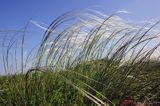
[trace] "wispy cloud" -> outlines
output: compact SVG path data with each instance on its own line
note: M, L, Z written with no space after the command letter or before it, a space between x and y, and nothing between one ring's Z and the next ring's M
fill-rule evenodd
M30 24L31 23L39 28L43 30L48 30L47 26L44 26L44 24L38 22L33 20L30 20Z
M134 14L126 9L122 9L118 11L117 12L117 13L121 13L130 14Z
M90 10L88 11L93 12L98 15L90 14L86 14L91 18L87 19L83 17L79 17L77 18L79 22L80 23L75 26L67 30L68 35L69 34L73 34L72 35L70 39L70 41L72 44L73 42L76 48L82 47L80 46L86 38L87 35L95 26L100 25L103 23L108 16L109 15L106 15L98 11L94 10ZM132 29L130 28L136 28L134 27L133 26L128 24L125 20L118 16L114 16L111 18L104 24L107 24L103 26L99 32L102 33L100 32L105 32L103 36L104 37L108 37L113 31L118 30L116 31L123 29L128 28ZM47 30L48 30L46 26L43 25L39 22L31 20L30 22L36 26L37 27L41 29L46 31ZM50 45L53 44L53 41L49 41L51 42L47 42L46 45ZM77 31L82 27L80 26L83 26L83 30L81 30L78 32L78 36L75 35L77 35ZM55 32L53 33L58 35L60 32L55 33ZM66 39L67 38L63 38L63 43ZM126 10L121 10L121 12L124 11Z

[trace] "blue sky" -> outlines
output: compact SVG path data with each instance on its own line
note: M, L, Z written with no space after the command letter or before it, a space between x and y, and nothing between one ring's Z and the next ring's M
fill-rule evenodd
M160 6L160 0L0 0L0 30L16 30L21 28L25 26L26 24L30 19L35 20L39 22L42 22L48 25L49 24L57 17L62 14L68 11L75 10L79 10L87 8L94 9L106 14L109 15L118 11L122 9L129 10L127 11L134 13L130 15L125 15L125 18L131 18L130 20L137 22L146 21L156 21L160 20L160 12L159 14ZM28 35L28 39L35 35L42 34L42 30L40 29L38 30L32 26L32 28L30 31L32 30L33 32L36 31L36 33L32 33ZM32 39L32 44L30 45L34 45L37 39ZM0 60L0 67L2 67L2 60ZM0 36L4 36L1 34L0 32ZM1 49L0 52L2 52Z
M153 19L158 20L160 16L159 12L160 8L160 1L158 0L0 0L0 29L14 29L19 28L25 25L26 23L30 18L47 23L49 23L56 17L67 11L78 9L91 8L97 9L107 14L110 14L115 12L121 9L126 9L134 13L134 16L131 16L136 20L149 20Z

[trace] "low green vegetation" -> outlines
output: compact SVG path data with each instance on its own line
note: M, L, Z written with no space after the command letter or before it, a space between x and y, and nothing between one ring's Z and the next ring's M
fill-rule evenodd
M79 106L79 104L84 105L90 106L91 104L94 105L94 102L86 97L83 93L84 93L92 97L98 98L104 102L111 104L110 101L114 104L117 100L119 101L127 97L131 97L137 101L143 101L147 99L147 97L153 96L160 97L159 89L160 81L159 83L160 77L159 79L160 74L159 70L160 66L159 63L151 63L150 65L146 64L147 69L141 69L144 71L139 71L140 68L132 70L127 77L125 73L132 67L122 66L118 68L109 67L108 61L102 60L103 61L98 60L100 61L86 62L77 65L75 68L61 72L51 72L50 70L44 71L39 71L29 72L28 76L20 74L11 76L5 76L0 78L1 89L0 94L0 101L1 105L45 105L49 106L56 105L75 105ZM138 74L134 74L138 71Z

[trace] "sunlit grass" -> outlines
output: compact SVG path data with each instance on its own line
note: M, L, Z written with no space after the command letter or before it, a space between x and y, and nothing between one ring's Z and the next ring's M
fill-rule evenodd
M21 49L17 51L15 49L12 58L16 60L17 52L19 51L21 55L21 60L20 65L22 73L12 75L8 75L0 77L0 104L7 105L48 105L46 106L55 105L75 105L79 106L80 104L89 106L94 105L104 106L111 105L116 105L115 101L119 101L129 97L138 101L148 102L148 98L160 96L160 70L159 55L154 53L159 49L160 42L154 40L160 39L158 33L151 30L159 24L159 21L150 27L144 26L140 28L119 24L115 17L117 15L106 16L92 11L91 13L85 12L83 14L79 12L75 13L74 12L64 14L53 21L48 27L36 52L29 52L24 61L24 47L25 37L24 33L21 42ZM10 53L17 41L12 39L8 44L7 48L4 51L3 59L5 71L8 73L11 65L13 69L17 69L17 62L10 63ZM26 68L28 63L33 65ZM152 58L156 56L156 60ZM34 57L31 59L28 57ZM25 71L28 68L30 69Z

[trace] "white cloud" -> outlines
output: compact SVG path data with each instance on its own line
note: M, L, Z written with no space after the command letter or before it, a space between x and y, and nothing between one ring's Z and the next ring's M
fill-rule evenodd
M44 24L38 22L33 20L30 20L30 24L31 23L41 29L46 31L47 29L48 31L47 24L45 27Z
M122 9L118 11L117 12L117 13L121 13L130 14L134 14L126 9Z

